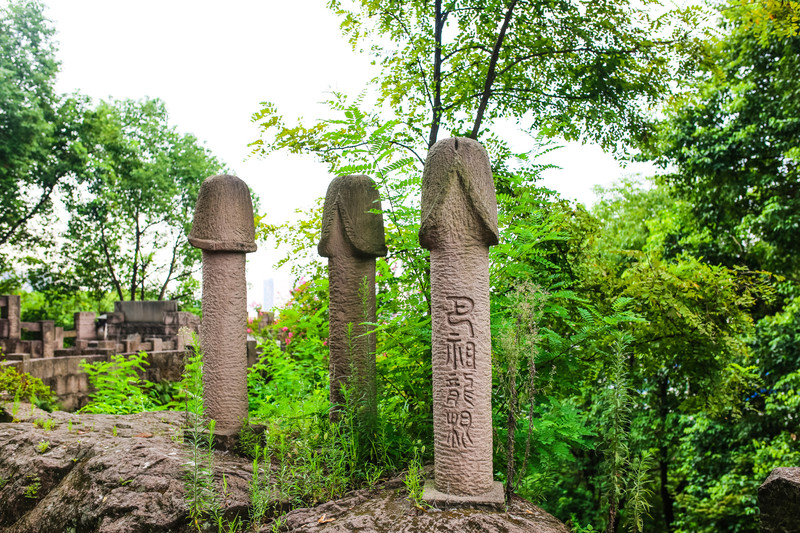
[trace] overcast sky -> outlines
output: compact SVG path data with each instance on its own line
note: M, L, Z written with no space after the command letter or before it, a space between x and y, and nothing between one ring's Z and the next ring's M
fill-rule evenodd
M324 194L330 177L324 166L307 157L274 154L266 160L248 158L248 144L259 135L249 118L263 100L274 101L283 115L313 119L328 91L337 90L353 95L359 93L374 72L367 57L354 53L339 31L337 18L325 8L325 0L307 0L302 2L239 0L216 1L192 0L139 0L132 2L101 0L49 0L47 14L56 27L61 67L57 88L62 92L78 91L97 99L158 97L165 101L173 124L182 132L194 134L237 175L246 181L261 198L261 210L271 224L293 219L295 209L308 208ZM644 170L637 166L621 170L612 157L596 147L574 145L554 152L546 159L562 168L545 172L543 184L588 205L593 201L592 187L596 184L608 185L622 175ZM280 256L269 243L248 256L249 300L261 303L264 279L274 278L278 302L288 297L289 273L274 271L272 265Z

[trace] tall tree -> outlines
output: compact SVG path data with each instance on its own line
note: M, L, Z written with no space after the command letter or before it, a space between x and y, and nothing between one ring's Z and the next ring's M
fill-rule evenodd
M629 1L599 2L567 0L544 2L537 0L440 0L415 2L362 0L352 9L345 9L338 0L330 5L343 18L342 27L354 47L369 48L382 69L377 81L381 102L389 105L397 116L406 123L418 140L430 147L440 136L440 131L477 138L496 118L513 118L525 129L571 139L589 139L611 147L647 128L646 107L658 104L674 82L686 73L685 64L699 59L700 43L691 32L699 12L691 10L665 12L658 1L649 1L641 5Z
M188 244L186 237L191 225L193 211L200 185L205 178L221 171L222 166L193 136L180 134L169 122L165 105L159 100L148 99L139 102L130 100L101 103L86 116L86 142L93 146L85 187L75 190L66 203L74 213L69 221L64 256L72 265L81 285L94 291L111 290L121 299L180 297L184 291L176 286L184 283L193 284L191 276L199 260L198 252Z
M43 14L43 5L37 1L26 0L11 3L0 9L0 203L3 207L0 217L0 246L43 237L41 233L32 231L29 223L37 216L45 216L51 213L52 203L60 188L74 184L69 177L78 177L85 162L86 151L80 140L81 117L85 101L79 97L63 98L55 92L54 87L58 66L55 56L54 31Z
M800 35L766 30L772 26L767 20L760 26L752 23L761 3L730 2L721 5L723 37L716 43L713 63L699 73L692 89L670 109L670 118L662 123L649 148L651 157L673 171L661 178L693 204L697 218L716 239L708 258L730 265L743 264L755 269L765 269L800 280L800 241L796 238L800 223L800 104L797 95L800 85L797 74L800 69Z

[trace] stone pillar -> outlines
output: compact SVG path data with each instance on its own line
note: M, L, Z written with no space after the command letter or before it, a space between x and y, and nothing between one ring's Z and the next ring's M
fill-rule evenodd
M21 299L20 295L6 295L7 302L6 309L8 324L8 338L13 339L21 339Z
M96 339L96 328L95 324L96 314L93 312L74 312L74 325L76 333L76 339L85 340L92 340Z
M488 248L498 242L497 207L492 174L486 150L473 139L451 138L436 143L428 153L423 175L422 196L422 218L419 236L421 245L430 251L432 311L433 408L435 483L427 482L423 498L436 504L491 506L504 504L502 484L493 480L491 387L492 381Z
M352 387L354 397L350 399L361 407L358 415L362 423L373 424L377 416L375 344L374 334L365 335L371 328L360 325L365 322L375 322L375 258L387 254L382 215L370 211L382 209L376 184L368 177L361 174L335 177L329 185L324 204L321 235L318 251L321 256L328 258L329 281L329 345L330 399L332 404L331 419L337 419L336 405L344 404L342 386Z
M800 531L800 468L794 467L780 467L774 469L758 490L758 504L760 512L760 533L777 533L796 532Z
M43 347L43 357L49 358L54 356L54 351L57 345L56 338L56 330L54 321L50 320L40 321L41 338Z
M202 305L203 317L200 329L200 341L204 354L204 402L207 416L216 421L216 432L223 436L238 432L247 416L246 339L247 307L245 268L245 254L256 251L253 210L249 187L236 176L218 175L207 178L199 191L192 229L188 239L191 244L203 250L203 282Z

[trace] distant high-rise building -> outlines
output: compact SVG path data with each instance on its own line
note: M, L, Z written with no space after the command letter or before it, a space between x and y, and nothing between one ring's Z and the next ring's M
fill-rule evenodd
M263 300L262 309L266 311L267 310L271 310L274 306L274 281L272 277L268 279L264 280L263 289Z

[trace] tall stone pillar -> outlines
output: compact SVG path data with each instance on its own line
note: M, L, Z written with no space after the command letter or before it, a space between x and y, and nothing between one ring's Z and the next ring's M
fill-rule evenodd
M318 248L319 255L328 258L329 276L329 347L330 397L333 407L330 418L337 419L337 406L344 403L342 386L351 387L354 395L350 400L358 406L358 415L362 423L372 424L377 418L375 338L362 323L375 321L375 258L387 254L382 215L370 211L382 209L376 184L364 174L335 177L329 185L324 203L321 238Z
M203 183L198 196L192 229L188 239L193 246L202 249L203 281L202 307L203 317L200 329L200 341L204 354L204 403L207 416L216 421L216 432L221 435L230 435L238 432L247 416L247 410L246 345L247 303L245 269L245 254L256 251L253 208L249 189L243 181L232 175L218 175L207 178Z
M482 506L503 505L503 484L493 481L491 387L492 383L488 248L498 242L497 207L493 179L487 153L477 141L464 138L450 138L436 143L428 153L423 175L422 196L422 218L419 236L421 245L430 251L432 311L433 408L435 483L427 482L423 498L434 504Z

